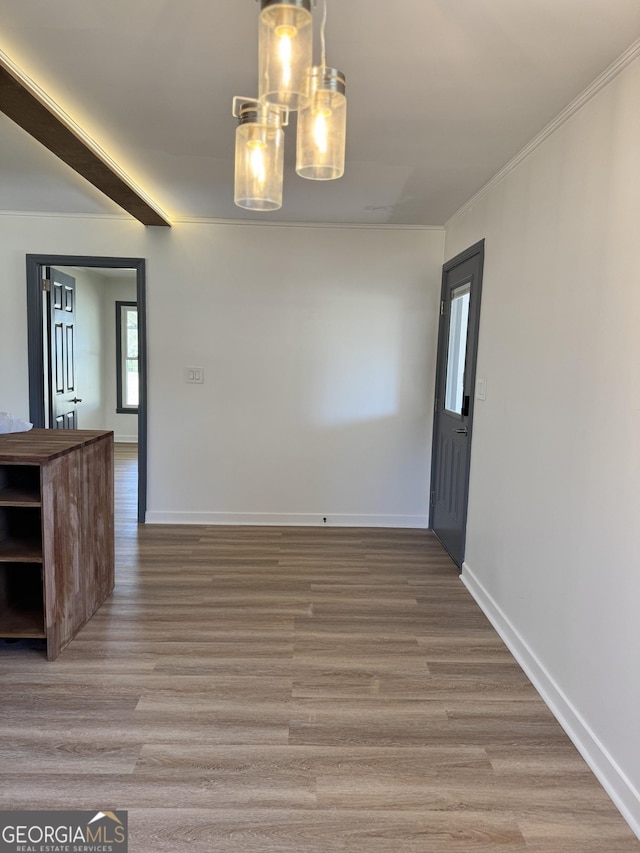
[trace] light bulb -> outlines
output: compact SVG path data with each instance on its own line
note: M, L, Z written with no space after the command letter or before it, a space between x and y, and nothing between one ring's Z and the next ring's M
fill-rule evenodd
M259 140L248 141L247 145L250 150L250 166L254 178L260 185L264 185L266 177L265 156L266 143Z
M292 43L292 38L296 32L295 28L288 26L276 27L276 34L278 37L278 53L281 64L281 81L284 86L289 86L291 82L291 77L292 73L291 64L293 52Z
M328 134L327 119L331 114L331 110L325 108L313 111L314 119L313 136L318 151L323 154L326 154L328 145Z

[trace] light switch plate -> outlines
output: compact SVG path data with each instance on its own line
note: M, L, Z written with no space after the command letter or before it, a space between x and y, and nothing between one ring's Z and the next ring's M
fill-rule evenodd
M201 367L185 367L186 382L192 384L203 384L204 380L204 369Z
M482 378L478 378L476 382L476 398L480 400L486 400L486 379Z

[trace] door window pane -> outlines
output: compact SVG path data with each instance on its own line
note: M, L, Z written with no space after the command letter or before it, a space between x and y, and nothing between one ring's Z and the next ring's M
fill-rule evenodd
M470 298L470 282L454 288L451 294L450 314L445 392L445 409L450 412L461 415L462 411L467 338Z

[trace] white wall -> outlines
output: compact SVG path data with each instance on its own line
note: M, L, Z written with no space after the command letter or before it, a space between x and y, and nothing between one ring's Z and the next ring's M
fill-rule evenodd
M0 359L13 358L13 370L1 378L0 405L20 417L28 414L25 285L25 253L44 253L147 257L149 345L149 520L156 521L237 521L321 523L325 514L330 523L426 525L437 319L444 235L440 230L325 228L181 223L170 229L147 229L125 219L4 215L0 232L1 294L4 303L17 306L10 320L0 315ZM204 385L186 385L184 373L186 366L204 367Z
M58 269L72 276L76 283L75 359L76 375L76 395L83 400L77 407L78 429L105 429L105 418L103 376L104 346L103 333L103 308L102 277L94 272L59 266Z
M138 417L134 414L117 413L116 320L115 301L124 301L135 302L137 297L136 274L131 271L125 279L101 276L103 281L103 332L105 345L103 362L105 405L105 420L103 428L113 430L116 442L138 442Z
M640 557L637 534L640 505L640 444L637 437L640 408L640 288L638 278L640 196L640 61L633 63L504 178L447 224L446 257L450 258L479 239L487 238L477 377L487 379L487 397L475 409L465 581L516 652L636 830L640 832Z

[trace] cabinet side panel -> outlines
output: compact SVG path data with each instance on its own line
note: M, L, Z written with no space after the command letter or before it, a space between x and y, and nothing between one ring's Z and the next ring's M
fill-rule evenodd
M84 567L87 574L84 604L85 620L89 618L108 596L114 588L114 458L113 435L111 434L83 449L83 514L82 545Z
M0 571L0 616L8 605L7 585L7 576L5 571Z
M45 605L45 626L47 637L47 656L52 661L72 637L77 629L87 618L78 609L83 581L83 568L79 546L82 532L81 515L82 507L81 455L76 451L54 459L44 464L42 470L42 526Z

